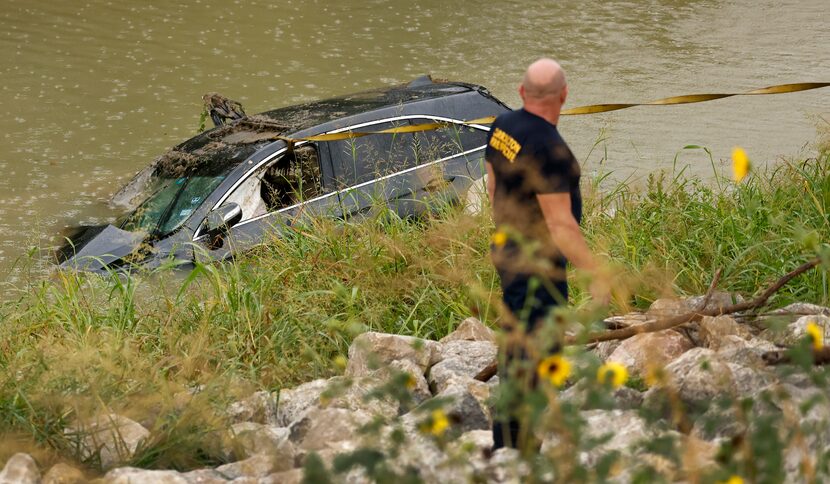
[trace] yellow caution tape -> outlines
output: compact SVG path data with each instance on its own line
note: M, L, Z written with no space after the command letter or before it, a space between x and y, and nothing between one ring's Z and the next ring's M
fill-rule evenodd
M736 96L746 96L789 93L816 89L830 86L830 82L817 82L815 83L800 83L776 85L740 93L706 94L694 94L670 97L643 103L625 103L588 105L562 110L561 115L574 115L593 114L618 110L638 106L657 106L696 103ZM444 122L437 122L400 126L378 131L353 131L322 134L299 138L277 137L289 143L301 141L333 141L356 138L376 134L390 134L419 132L435 130L456 124L473 125L492 124L495 120L496 116L488 116L458 123Z
M571 115L590 114L606 112L638 106L661 105L671 105L695 103L725 98L735 96L790 93L826 87L830 86L830 83L796 83L772 86L741 93L715 94L696 94L671 97L644 103L616 104L603 104L583 106L565 110L562 111L561 115Z

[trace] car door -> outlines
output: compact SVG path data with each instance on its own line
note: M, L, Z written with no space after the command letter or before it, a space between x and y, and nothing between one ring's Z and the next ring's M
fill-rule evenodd
M367 212L381 202L403 217L419 214L437 201L452 202L469 187L473 178L480 178L481 162L487 131L454 123L441 129L410 133L376 134L329 143L336 176L341 187L340 200L344 215L354 215ZM392 120L385 120L372 124L355 127L354 132L379 131L394 127L452 121L444 118L408 116Z
M407 172L417 165L416 154L414 148L414 137L412 133L395 133L391 134L373 134L328 143L339 193L339 198L343 216L347 217L366 213L374 207L387 206L404 217L413 212L413 186L418 185L417 180L412 179L414 174ZM380 131L396 127L409 126L408 119L394 119L356 126L352 128L355 132Z
M418 132L414 133L417 156L419 164L425 164L425 183L415 194L425 202L420 206L438 201L451 203L457 201L460 195L465 193L475 179L481 178L483 167L483 157L487 134L483 127L469 126L455 120L448 120L444 118L414 118L410 120L414 124L434 123L436 120L448 122L446 126L437 129Z
M324 144L304 143L291 150L283 149L242 178L216 203L215 210L233 203L241 206L242 216L225 231L211 234L205 229L207 218L194 236L196 259L223 259L234 253L246 250L267 240L308 217L325 216L339 217L341 213L334 184L329 151ZM313 156L299 157L300 152L313 153Z

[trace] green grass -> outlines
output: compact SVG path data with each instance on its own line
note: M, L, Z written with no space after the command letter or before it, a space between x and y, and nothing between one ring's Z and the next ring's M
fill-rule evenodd
M75 456L72 438L63 433L64 425L79 416L96 414L106 407L140 421L153 431L153 440L136 458L137 465L188 468L216 461L204 437L224 424L215 412L230 400L258 388L275 389L338 373L337 356L344 356L354 335L370 330L440 339L466 316L475 315L489 324L497 324L499 285L489 260L488 247L492 224L487 213L471 216L449 206L433 217L417 222L401 220L386 211L359 222L312 221L230 263L200 264L189 275L163 270L126 280L60 272L10 288L11 299L0 307L0 434L17 442L0 448L0 461L18 448L39 449L45 462ZM587 190L584 229L591 245L609 258L617 273L615 312L645 307L658 296L702 294L716 269L724 268L720 288L748 295L821 251L826 255L830 238L830 152L824 151L820 158L778 165L739 184L724 180L714 186L694 179L652 176L643 191L597 179ZM776 307L796 300L828 305L827 267L802 276L774 296ZM180 402L181 391L203 384L206 389L184 408ZM575 281L572 300L578 306L586 302L584 293Z
M667 180L662 175L651 175L644 193L633 192L626 186L620 186L592 199L585 230L594 247L606 253L612 262L621 266L623 284L631 295L631 304L642 306L659 296L677 294L699 294L704 293L717 269L723 269L720 288L750 295L826 247L830 236L830 177L828 173L828 155L826 151L819 158L777 165L763 173L757 173L737 185L728 180L721 181L722 188L691 179L678 178ZM776 294L779 304L800 300L826 304L830 298L826 271L813 271ZM601 213L609 207L617 209L612 217Z

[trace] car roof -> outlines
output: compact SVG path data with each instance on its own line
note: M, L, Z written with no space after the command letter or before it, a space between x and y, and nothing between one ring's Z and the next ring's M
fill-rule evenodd
M161 156L156 165L164 170L166 175L176 177L186 174L208 174L215 175L228 172L282 136L289 136L315 127L314 131L323 131L333 127L332 123L340 123L353 119L371 117L373 112L398 108L402 106L477 91L497 102L482 86L457 82L435 82L427 75L408 83L280 108L247 117L206 131L184 142ZM164 169L172 166L172 170Z
M411 83L377 89L281 108L263 113L261 115L290 126L290 132L299 131L337 119L368 113L390 107L467 92L482 88L468 84L449 82L433 82L427 78L419 78Z

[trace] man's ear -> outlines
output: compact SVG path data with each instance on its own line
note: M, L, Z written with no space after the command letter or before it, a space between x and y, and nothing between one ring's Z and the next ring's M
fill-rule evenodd
M560 105L564 105L566 101L568 93L568 87L566 84L562 90L560 97Z
M523 104L526 100L526 96L525 89L523 84L519 84L518 90L521 100L522 98Z

